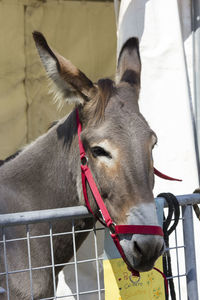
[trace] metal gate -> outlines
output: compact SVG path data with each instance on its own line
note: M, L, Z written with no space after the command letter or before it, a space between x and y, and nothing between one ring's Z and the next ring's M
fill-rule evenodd
M0 280L3 276L5 280L5 286L0 287L0 295L6 295L6 300L15 300L10 294L9 282L12 276L16 276L24 271L28 274L30 281L30 300L69 299L73 295L76 300L88 299L91 294L96 298L93 299L104 300L104 288L102 284L103 281L99 272L102 261L102 255L98 251L98 232L105 229L101 227L97 229L95 225L92 229L76 231L74 226L76 219L92 217L84 206L79 207L74 207L21 213L7 214L0 215L0 231L2 237L0 241L0 249L4 254L4 262L0 262ZM196 265L194 238L194 233L192 209L192 204L200 203L200 195L196 194L179 196L177 198L181 207L181 214L178 227L170 241L170 248L165 250L170 252L173 264L172 263L173 276L177 299L182 300L190 299L194 300L198 300ZM33 272L51 268L54 294L47 298L34 298L33 291ZM73 261L67 262L63 262L62 264L56 265L54 261L54 254L53 239L58 236L64 236L69 234L73 242L74 257ZM26 268L18 269L9 269L7 259L7 248L14 242L21 242L22 240L26 243L28 258ZM30 243L32 239L48 239L51 256L51 264L40 266L32 266ZM75 290L71 293L65 293L61 296L56 296L56 283L55 268L64 266L69 267L69 271L74 273ZM94 240L93 244L88 247L93 247L94 257L86 258L77 258L76 251L76 235L85 232L92 232ZM80 285L79 270L79 264L92 264L95 266L96 280L96 285L90 290L83 290ZM19 237L8 239L6 232L7 228L11 226L23 226L25 231L24 237ZM38 223L44 223L48 224L48 233L37 236L31 235L30 225ZM71 220L71 230L67 232L54 233L54 221L58 222L62 220ZM184 286L187 291L184 292ZM4 264L5 268L2 267Z

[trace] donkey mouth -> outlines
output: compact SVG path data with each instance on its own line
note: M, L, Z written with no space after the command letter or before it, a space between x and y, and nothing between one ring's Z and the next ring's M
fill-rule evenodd
M141 259L138 259L138 257L134 257L133 254L131 258L128 254L127 256L127 260L128 260L131 267L135 270L139 272L146 272L152 270L154 268L157 258L157 257L150 260L146 260L145 258L141 257ZM131 271L131 268L128 270Z
M153 262L147 262L135 263L133 258L133 264L132 264L134 269L139 272L146 272L152 270L155 265L155 261Z

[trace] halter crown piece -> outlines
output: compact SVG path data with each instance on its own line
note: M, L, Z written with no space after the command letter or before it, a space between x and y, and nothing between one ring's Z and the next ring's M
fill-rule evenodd
M88 159L85 152L80 136L82 129L79 117L78 109L76 109L76 115L78 135L79 149L80 153L81 167L82 183L83 193L85 201L86 206L89 212L94 215L94 217L100 221L105 227L109 228L111 236L122 258L126 264L129 270L132 274L134 276L140 277L139 272L133 269L126 257L120 243L118 234L136 234L157 235L164 236L163 230L160 226L140 225L116 225L113 221L102 199L95 182L90 169L87 164ZM87 180L97 205L102 216L101 220L93 211L90 205L88 198L86 184L86 180ZM165 179L172 180L177 180L177 179L169 177L161 173L154 168L154 173L159 176ZM157 271L162 275L165 281L166 289L168 294L168 283L165 275L158 269L154 268Z

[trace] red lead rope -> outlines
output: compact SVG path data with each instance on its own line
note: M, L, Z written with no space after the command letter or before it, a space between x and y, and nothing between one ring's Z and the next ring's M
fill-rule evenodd
M79 117L78 108L76 112L78 135L81 164L82 184L85 203L90 213L91 213L106 227L110 229L110 233L113 240L122 258L126 264L128 268L132 273L133 276L140 276L138 271L134 270L128 261L120 244L119 238L118 234L138 234L157 235L164 236L161 226L132 225L115 225L102 199L87 163L87 158L80 136L82 129ZM88 199L87 192L86 183L86 179L88 183L98 206L102 216L103 221L93 212ZM156 268L153 268L157 271L162 275L165 281L167 293L168 293L168 285L166 277L161 271ZM169 180L175 180L174 178Z

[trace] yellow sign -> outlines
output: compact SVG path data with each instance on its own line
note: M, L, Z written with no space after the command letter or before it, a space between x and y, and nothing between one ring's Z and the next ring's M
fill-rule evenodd
M126 265L121 258L106 260L103 261L104 273L105 297L105 300L157 300L155 299L164 300L165 296L164 282L163 277L156 270L152 270L148 272L140 273L141 278L138 282L138 277L133 277L128 270ZM162 271L162 256L157 261L155 266Z

